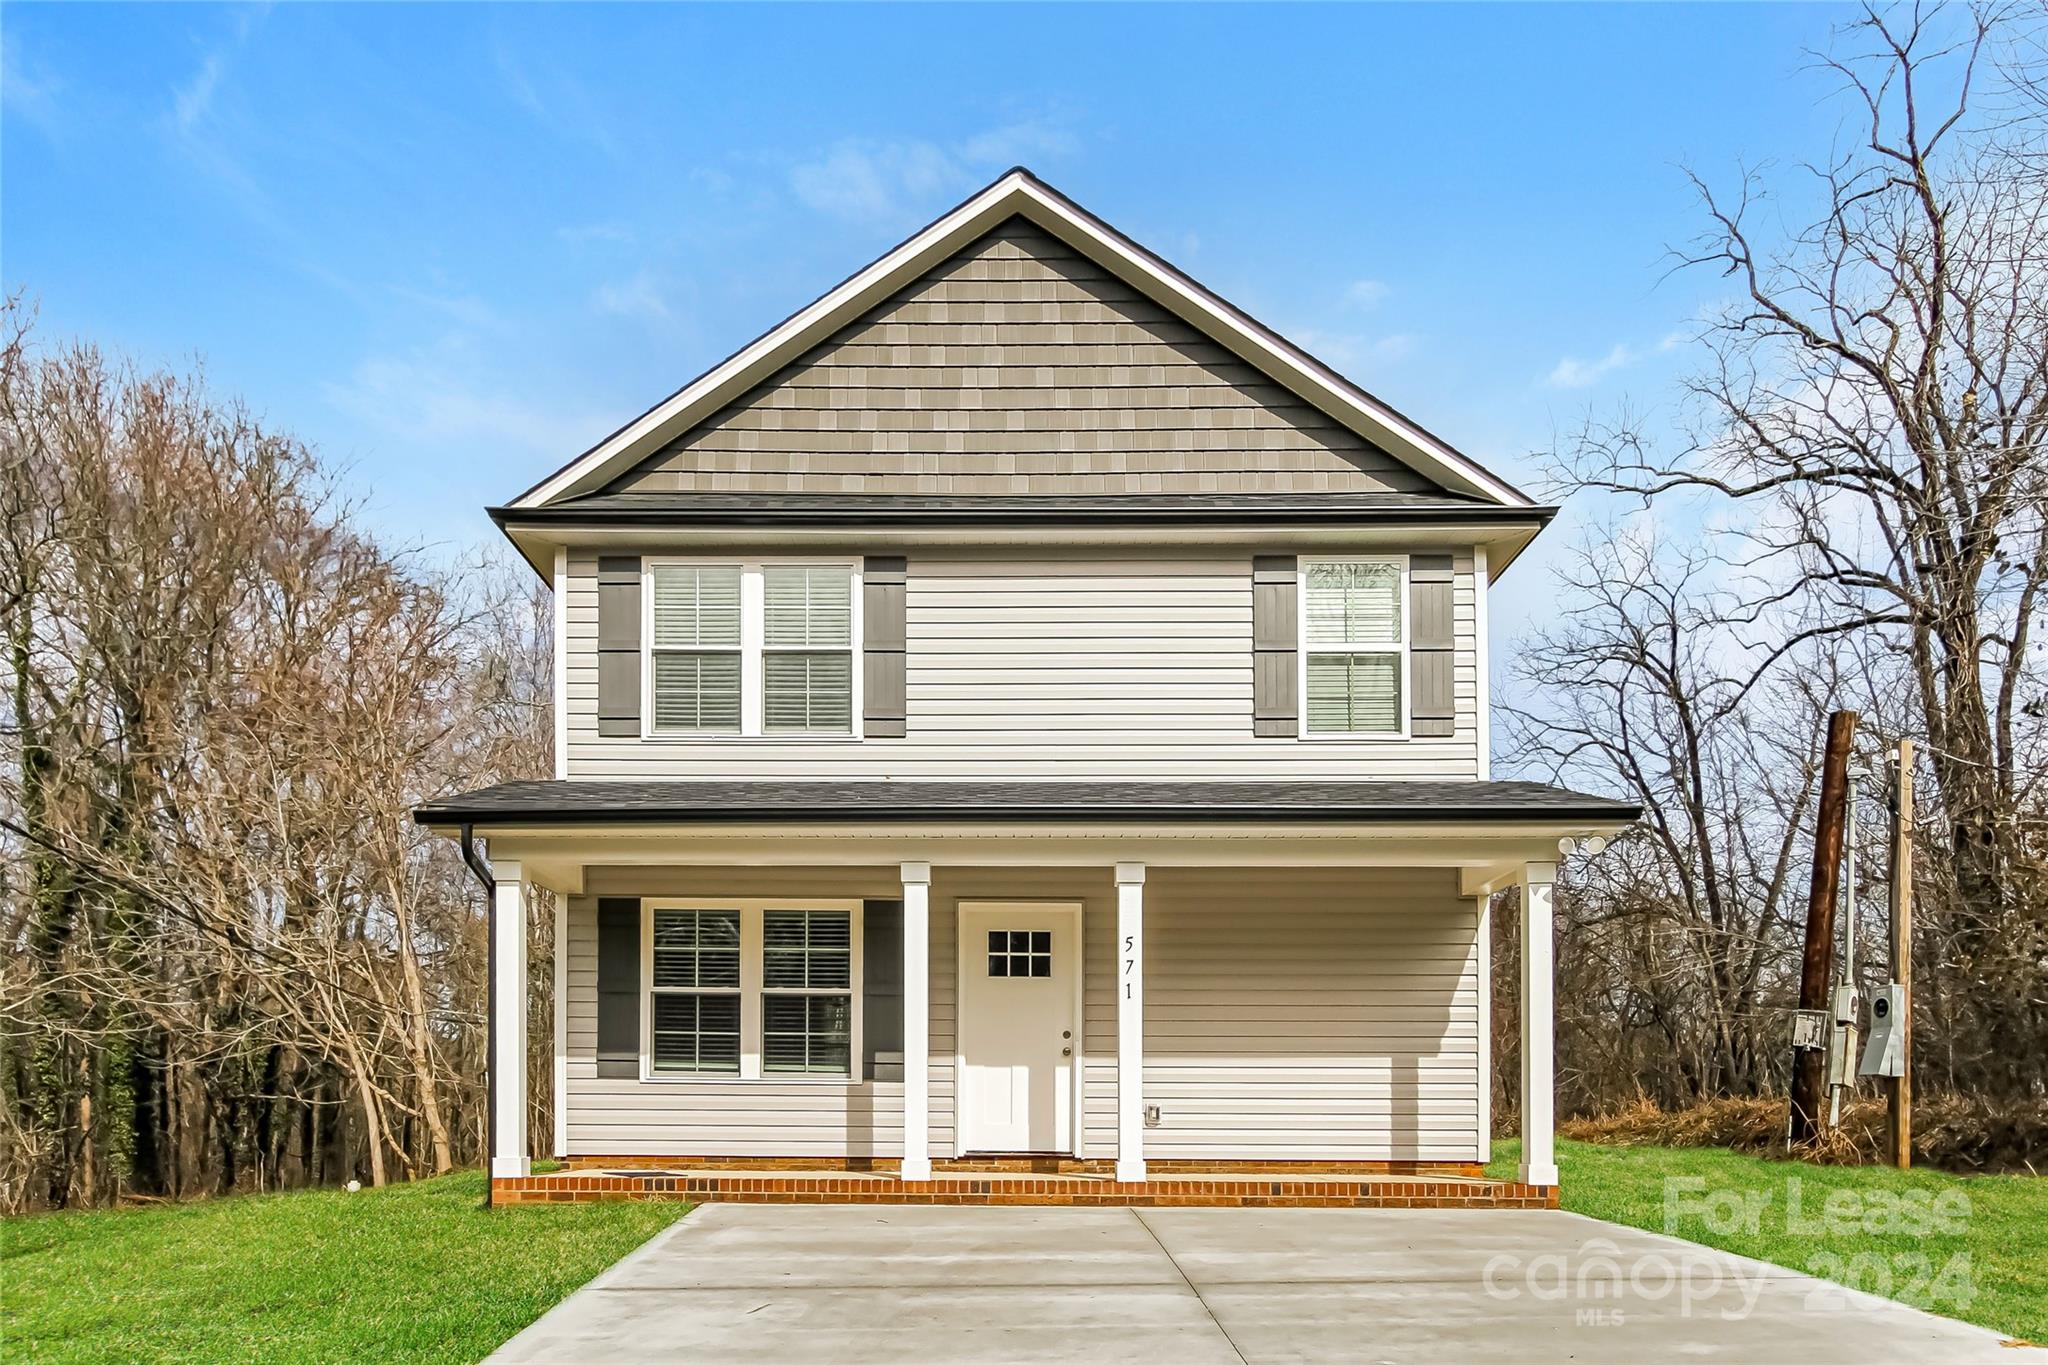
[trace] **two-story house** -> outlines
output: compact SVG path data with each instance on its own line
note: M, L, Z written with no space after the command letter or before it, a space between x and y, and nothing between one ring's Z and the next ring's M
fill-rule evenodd
M1488 591L1553 513L1021 169L1009 173L491 515L554 590L557 778L492 786L422 808L421 822L487 848L493 891L493 1176L502 1198L677 1192L699 1197L1044 1198L1322 1198L1341 1203L1474 1193L1489 1143L1489 894L1522 888L1522 1185L1489 1187L1504 1199L1552 1200L1550 892L1562 845L1620 829L1633 807L1488 773ZM568 1176L531 1176L527 1146L527 888L555 892L554 1145Z

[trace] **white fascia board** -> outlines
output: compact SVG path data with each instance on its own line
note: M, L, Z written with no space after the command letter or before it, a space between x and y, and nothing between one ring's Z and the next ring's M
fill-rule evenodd
M1450 489L1513 507L1533 506L1531 499L1292 344L1020 169L1006 175L639 417L509 504L527 510L593 490L701 420L971 240L1018 213L1080 250L1336 419Z

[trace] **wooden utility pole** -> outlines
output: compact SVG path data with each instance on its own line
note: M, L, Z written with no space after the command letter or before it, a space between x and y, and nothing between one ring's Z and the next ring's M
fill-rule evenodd
M1799 1002L1801 1011L1824 1011L1829 1007L1835 914L1845 829L1848 763L1858 718L1855 712L1837 711L1830 716L1823 763L1814 849L1814 866L1805 933ZM1789 1140L1795 1145L1810 1141L1819 1133L1826 1102L1826 1048L1794 1049Z
M1911 1168L1912 1045L1911 1012L1913 835L1914 817L1913 769L1914 746L1910 738L1898 741L1896 783L1893 806L1892 852L1890 874L1890 954L1893 980L1899 985L1905 1005L1895 1023L1902 1041L1901 1074L1892 1080L1889 1092L1889 1146L1892 1163L1901 1170Z

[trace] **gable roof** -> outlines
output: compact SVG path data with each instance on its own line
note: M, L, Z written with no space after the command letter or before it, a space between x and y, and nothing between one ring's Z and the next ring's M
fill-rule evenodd
M704 420L954 252L1011 217L1023 217L1099 264L1354 432L1450 491L1495 507L1528 508L1535 504L1520 491L1019 167L1015 168L880 258L695 379L515 499L502 511L528 511L598 492L612 480Z

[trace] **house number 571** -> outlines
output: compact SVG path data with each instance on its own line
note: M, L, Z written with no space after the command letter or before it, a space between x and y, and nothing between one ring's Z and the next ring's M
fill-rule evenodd
M1136 963L1134 936L1126 935L1123 941L1123 975L1127 978L1124 983L1126 999L1132 998L1132 984L1129 978L1134 971Z

